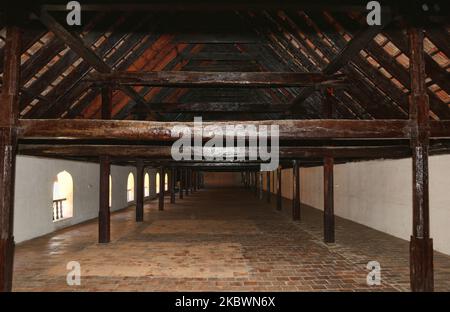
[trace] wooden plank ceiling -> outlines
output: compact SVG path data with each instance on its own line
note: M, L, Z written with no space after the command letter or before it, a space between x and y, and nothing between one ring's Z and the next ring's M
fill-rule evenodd
M187 71L210 72L319 72L344 74L349 81L347 85L327 91L327 96L336 109L333 117L341 119L408 119L409 78L406 34L401 20L394 21L360 49L356 43L370 30L364 28L365 16L357 12L277 10L255 10L249 11L193 12L88 12L83 15L83 26L67 30L88 49L106 71ZM323 102L324 90L298 87L244 89L240 88L215 88L135 86L130 90L118 89L114 91L112 118L171 121L192 121L194 116L201 116L206 120L322 119L329 117ZM91 60L82 57L65 43L60 34L50 31L37 19L30 22L24 37L24 46L21 63L22 68L20 106L20 117L29 119L46 118L100 118L100 89L87 80L87 76L99 69ZM450 119L450 63L449 26L440 24L427 29L425 42L427 83L432 120ZM65 15L60 12L49 12L50 19L64 26ZM351 44L356 51L348 60L339 58ZM2 60L5 32L3 28L0 33L0 63Z

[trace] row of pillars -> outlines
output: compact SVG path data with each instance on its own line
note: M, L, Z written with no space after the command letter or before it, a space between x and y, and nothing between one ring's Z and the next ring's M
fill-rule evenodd
M159 182L158 205L159 212L164 210L165 191L165 174L169 173L169 186L168 191L170 195L170 203L173 204L176 202L176 187L179 182L179 189L178 193L180 199L204 187L204 180L201 172L187 168L163 167L159 167ZM110 218L109 195L109 189L110 161L108 157L100 157L100 186L99 223L99 232L98 239L99 243L110 243ZM136 222L144 222L144 186L145 164L141 159L136 162L136 189L135 206L136 204L135 218Z
M324 173L324 211L323 215L324 243L335 243L335 221L334 208L333 177L334 160L333 157L324 157ZM292 219L295 221L301 221L301 200L300 177L300 166L298 160L293 160L292 168L293 172L292 179L293 192L292 209ZM273 172L266 172L266 199L267 203L271 203L272 198L271 191L271 181L273 180L275 184L276 196L276 210L282 211L282 168L280 165L277 169L276 180ZM247 171L242 173L242 182L246 188L251 189L261 200L264 198L263 183L263 172Z

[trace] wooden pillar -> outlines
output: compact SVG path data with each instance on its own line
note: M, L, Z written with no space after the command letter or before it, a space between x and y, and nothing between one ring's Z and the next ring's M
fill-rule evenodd
M258 179L258 174L255 170L253 173L254 183L253 187L254 187L253 191L254 191L255 196L258 196L258 184L259 180Z
M188 196L189 194L190 183L189 178L189 169L187 168L184 169L185 181L185 195Z
M262 200L263 198L263 176L261 172L258 172L259 182L258 189L259 187L259 199Z
M110 243L110 208L109 204L110 188L110 158L107 156L100 156L99 161L100 165L99 206L99 214L98 218L99 226L99 237L98 239L99 243ZM101 97L102 101L101 106L101 118L107 120L111 120L112 106L112 101L113 91L111 87L103 87L101 90Z
M293 220L300 220L301 216L301 211L300 190L300 171L299 164L297 160L293 160L293 197L292 216Z
M277 205L276 209L278 210L282 210L282 198L281 185L282 181L281 176L282 169L280 165L277 169Z
M324 243L335 243L335 225L334 206L333 177L334 159L331 157L325 157L324 160Z
M136 164L137 175L136 180L136 222L143 222L144 210L144 167L145 169L143 160L138 160Z
M173 167L171 168L170 179L170 203L173 204L175 203L175 194L176 176L176 171L175 167Z
M110 178L109 180L110 172L110 161L109 156L100 156L100 174L99 197L99 213L98 217L99 231L98 243L110 243L110 208L109 204L110 188Z
M413 190L412 194L413 210L413 227L410 245L410 285L412 291L434 291L433 263L433 242L430 236L429 211L429 192L428 169L429 135L429 101L425 82L426 76L425 69L423 40L424 36L422 26L416 26L414 22L408 29L408 33L410 52L410 63L411 91L409 99L410 103L411 137L412 159L412 173L413 179L412 184Z
M180 182L179 197L181 199L183 199L185 183L184 176L183 172L184 172L183 168L179 168L178 171L179 178Z
M164 167L162 167L160 168L160 172L159 179L160 177L159 184L159 209L160 211L164 210L164 192L165 194L164 187L164 171L165 173Z
M12 287L13 262L14 252L13 221L14 205L14 191L15 163L17 144L16 130L18 115L18 108L20 81L21 34L20 28L16 26L6 26L6 42L4 48L4 55L3 82L0 101L0 211L0 292L11 291Z
M192 172L193 188L194 191L197 191L197 173L194 169Z
M271 195L270 182L271 178L270 171L267 171L266 176L266 182L267 194L266 192L267 196L267 203L270 203L271 201Z

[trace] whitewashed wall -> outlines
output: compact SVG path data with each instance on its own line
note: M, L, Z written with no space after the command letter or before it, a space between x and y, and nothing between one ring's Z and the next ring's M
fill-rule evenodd
M412 230L412 162L410 158L400 160L385 160L361 162L335 165L334 176L335 208L335 214L339 216L387 233L409 241ZM450 255L450 228L448 224L450 220L450 155L430 157L430 215L431 235L434 241L434 249ZM301 168L301 198L302 202L319 209L323 210L323 166L313 168ZM292 199L292 170L283 170L282 196Z
M22 156L18 156L16 167L15 196L14 223L14 234L16 242L20 242L44 235L59 229L98 217L99 197L99 165L92 163ZM73 217L56 222L52 222L52 201L53 183L57 174L65 170L71 174L73 181ZM128 206L126 194L128 174L132 171L136 180L135 167L111 166L112 186L112 200L111 211L116 211ZM145 169L150 175L150 197L154 197L155 191L155 171L151 169Z

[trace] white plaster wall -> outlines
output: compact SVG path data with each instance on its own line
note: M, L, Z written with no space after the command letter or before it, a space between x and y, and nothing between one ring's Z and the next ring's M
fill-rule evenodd
M334 174L335 214L339 216L387 233L409 241L412 230L412 159L402 159L400 160L385 160L361 162L335 165ZM450 255L450 228L448 224L450 220L450 155L431 156L429 161L430 193L430 216L431 236L434 241L434 249ZM317 208L323 210L323 167L316 167L312 168L301 168L301 202ZM292 170L283 170L282 195L287 198L292 198Z
M18 156L16 166L14 224L14 234L16 242L20 242L52 232L58 229L73 225L94 218L98 217L99 195L99 165L92 163L51 159L23 156ZM57 174L64 170L71 174L73 181L73 217L68 219L56 222L52 222L52 199L53 183ZM129 205L126 201L126 190L127 176L130 171L135 172L133 167L111 166L112 186L112 203L111 212L121 209Z

